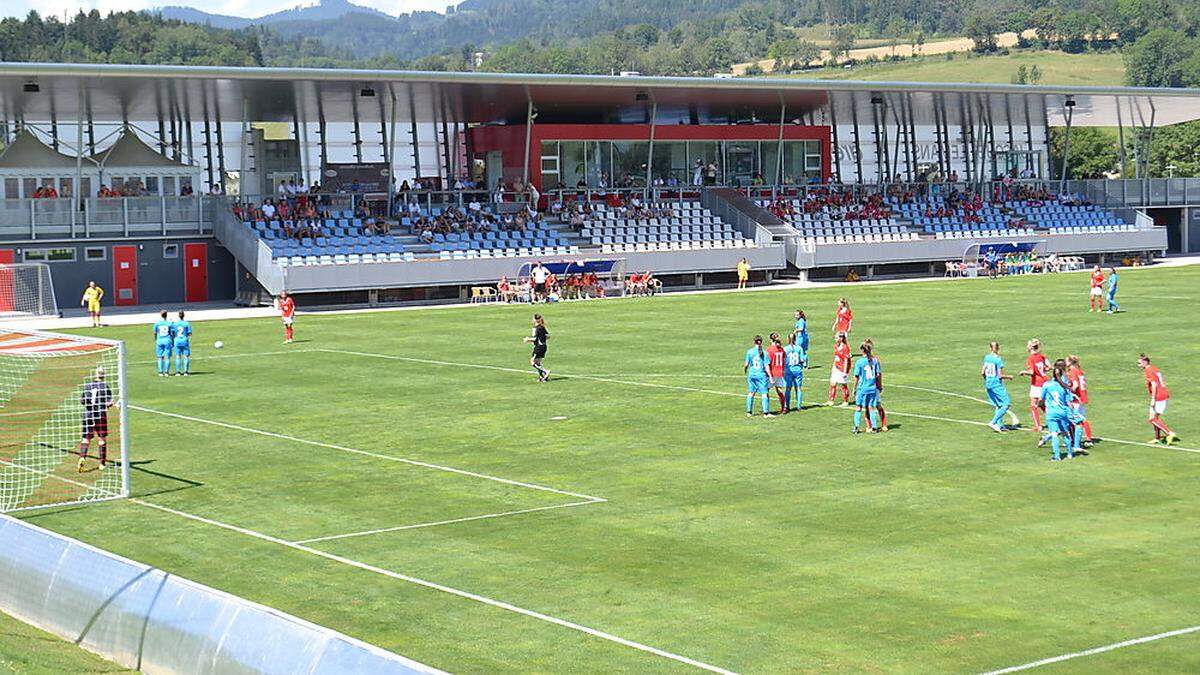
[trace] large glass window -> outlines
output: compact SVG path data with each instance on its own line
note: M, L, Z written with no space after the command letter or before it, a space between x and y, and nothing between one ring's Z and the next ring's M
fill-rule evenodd
M559 161L559 150L557 142L542 142L541 147L540 162L541 184L543 190L549 190L556 189L560 180Z
M648 159L649 141L639 142L618 141L612 143L613 151L613 164L616 187L638 187L645 185L646 165Z
M604 141L587 141L586 146L586 160L587 164L586 179L589 187L596 187L600 185L602 178L607 185L612 186L611 172L611 143Z
M582 180L586 186L586 172L587 166L585 154L586 143L579 141L562 141L560 145L560 157L559 168L561 180L567 188L577 188Z
M758 141L734 141L725 143L726 153L725 176L726 182L741 185L750 185L758 175Z
M5 192L4 197L7 199L16 199L20 197L20 182L18 178L10 177L6 177L4 180L4 186Z
M784 184L798 184L819 181L821 177L822 164L821 151L821 142L816 140L806 141L784 141Z
M722 182L722 175L723 160L720 150L720 143L713 141L689 141L687 145L691 174L688 181L692 184L712 185Z
M671 184L673 179L675 184L682 185L687 185L691 183L691 176L688 163L686 142L655 142L652 175L655 180L660 179L666 184Z

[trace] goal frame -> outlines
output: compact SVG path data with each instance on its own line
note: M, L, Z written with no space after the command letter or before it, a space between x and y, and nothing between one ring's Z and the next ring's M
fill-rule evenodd
M14 273L24 269L29 269L37 271L38 297L39 310L47 310L42 304L42 298L49 298L49 311L25 312L16 310L10 311L0 311L0 327L5 322L17 321L60 316L60 310L58 306L54 288L53 275L50 266L44 263L0 263L0 272L8 271Z
M7 327L0 323L0 334L11 334L15 333L49 339L64 339L86 344L103 344L116 349L117 367L116 415L119 435L120 492L100 497L14 507L6 510L0 508L0 513L6 514L50 508L84 505L129 498L131 494L131 484L129 446L127 358L125 341L100 338L86 337L53 332L12 327ZM51 474L50 479L66 480Z

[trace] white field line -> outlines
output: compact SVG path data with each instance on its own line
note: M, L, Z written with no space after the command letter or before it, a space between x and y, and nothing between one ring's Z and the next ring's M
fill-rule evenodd
M53 413L58 411L55 409L48 409L46 410L33 410L17 412L10 412L8 413L0 412L0 417L12 417Z
M416 529L481 520L492 519L518 515L601 503L603 500L585 500L561 504L516 510L437 521L384 528L298 540L291 542L297 544L307 544L373 535L399 531Z
M377 353L332 349L316 349L318 351L433 365L464 368L472 368L533 375L531 370L489 365L427 359ZM744 398L746 394L710 389L661 384L590 375L579 375L559 373L562 378L579 379L625 385L681 391L731 397ZM889 407L886 412L891 415L988 427L985 422L898 411ZM1102 441L1107 442L1200 454L1200 449L1172 446L1125 440L1101 436ZM899 385L889 385L927 391L986 403L985 401L965 395L940 390Z
M309 353L322 350L315 348L300 348L293 350L284 350L257 352L222 354L212 354L194 355L190 357L193 362L202 362L210 360L246 358L288 354L301 353ZM133 365L151 365L157 363L157 359L129 362ZM174 359L173 354L171 358L173 365Z
M487 480L514 486L562 495L595 502L606 502L604 498L558 489L536 484L508 479L467 470L389 455L272 432L214 420L158 410L136 405L129 405L130 409L159 415L268 437L390 461Z
M987 672L983 675L999 675L1027 670L1073 659L1107 652L1122 648L1193 633L1200 632L1200 625L1137 638L1081 651L1048 658L1028 663Z
M434 590L538 620L707 671L727 675L737 675L731 671L693 659L624 638L573 622L491 598L389 570L310 547L300 543L291 542L255 531L228 524L138 499L132 499L134 503L177 516L228 530L372 573Z

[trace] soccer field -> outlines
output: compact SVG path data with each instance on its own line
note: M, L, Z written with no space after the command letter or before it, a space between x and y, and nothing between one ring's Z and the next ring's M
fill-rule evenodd
M1197 400L1200 267L1129 270L1122 274L1122 315L1088 314L1086 274L689 295L546 306L553 381L539 385L527 364L528 305L300 316L295 344L283 346L278 320L197 322L192 378L156 378L150 326L100 330L129 344L134 500L24 514L28 521L282 610L452 672L801 671L984 672L1200 625L1200 495L1200 430ZM838 296L848 297L856 314L852 344L870 335L884 365L889 433L851 435L851 410L817 407L775 419L745 418L742 358L753 334L789 330L795 307L807 310L814 337L804 403L825 399L831 350L828 328ZM1010 374L1020 370L1029 337L1040 337L1050 357L1080 354L1091 389L1090 419L1102 441L1089 457L1051 464L1031 432L992 433L978 370L989 339L1001 341ZM1200 671L1200 630L1049 664L1046 672ZM1174 395L1166 419L1182 437L1177 447L1152 446L1138 351L1147 351L1162 370ZM1010 383L1016 414L1028 424L1027 383Z

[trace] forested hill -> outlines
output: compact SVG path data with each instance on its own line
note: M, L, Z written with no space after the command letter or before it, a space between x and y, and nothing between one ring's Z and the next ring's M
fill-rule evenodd
M997 32L1033 29L1037 36L1025 49L1051 48L1067 52L1118 50L1125 56L1130 83L1157 86L1196 86L1200 81L1200 2L1193 0L974 0L674 0L670 3L641 0L467 0L445 14L428 12L392 17L339 0L324 0L321 4L269 15L237 29L177 20L153 12L79 13L67 22L37 14L0 20L0 60L214 65L405 68L443 70L606 73L631 69L647 74L704 75L728 71L732 64L775 55L783 57L814 52L813 40L828 38L822 46L836 51L867 39L918 44L926 37L968 35L980 52L994 51Z

